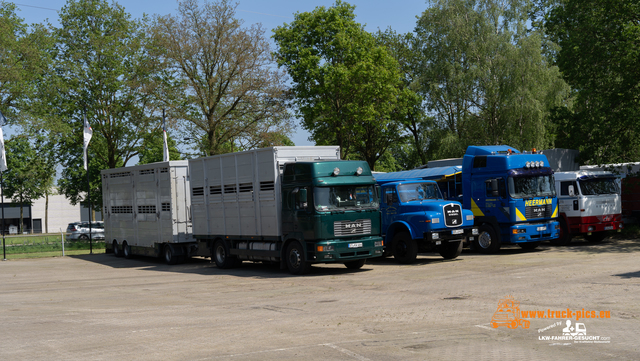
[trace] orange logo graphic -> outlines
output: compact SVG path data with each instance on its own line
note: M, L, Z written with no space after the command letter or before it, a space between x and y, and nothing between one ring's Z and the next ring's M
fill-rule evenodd
M520 307L520 303L511 296L500 300L496 311L493 315L491 321L492 328L497 328L501 326L506 326L511 329L515 329L519 326L525 329L528 329L530 325L530 321L526 320L521 317Z

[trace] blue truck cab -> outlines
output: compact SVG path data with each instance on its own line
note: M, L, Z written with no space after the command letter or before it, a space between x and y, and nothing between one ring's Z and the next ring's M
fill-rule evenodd
M437 251L444 259L454 259L461 253L463 242L466 238L478 237L478 229L474 227L474 217L472 211L463 209L461 203L454 201L447 201L443 198L437 183L429 180L404 180L403 177L412 177L403 172L373 174L380 188L381 231L385 246L384 256L393 255L398 262L407 264L415 262L418 252Z
M534 150L530 153L522 153L512 147L505 145L496 146L469 146L463 158L461 177L462 181L462 196L464 208L472 211L475 217L475 224L479 227L480 235L471 243L471 247L483 253L495 253L503 243L520 245L523 249L532 249L537 247L541 241L554 239L559 236L558 207L553 172L545 155L539 154Z

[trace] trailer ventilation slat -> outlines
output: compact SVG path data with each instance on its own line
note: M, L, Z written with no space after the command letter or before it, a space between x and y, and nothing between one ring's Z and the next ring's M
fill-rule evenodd
M133 213L133 207L131 206L112 206L111 209L111 213L114 214L129 214Z
M266 181L264 182L260 182L260 191L272 191L275 189L274 182L272 181Z
M142 169L144 170L140 170L139 173L141 175L146 175L155 174L155 169Z
M233 185L225 185L224 188L224 193L227 194L233 193L237 193L236 185L235 184Z
M213 195L218 195L222 194L222 187L218 185L219 186L210 186L210 194Z
M108 176L111 178L116 178L127 177L131 176L131 172L120 172L116 173L112 173Z
M160 209L164 212L165 211L171 211L170 203L162 203L161 206L162 208Z
M334 222L334 236L347 236L358 235L371 234L371 219L360 219L362 220L350 221L338 221Z
M156 206L154 205L139 205L138 208L138 213L143 214L152 214L156 213Z
M204 188L202 187L195 187L193 188L192 189L192 196L203 196L204 194Z

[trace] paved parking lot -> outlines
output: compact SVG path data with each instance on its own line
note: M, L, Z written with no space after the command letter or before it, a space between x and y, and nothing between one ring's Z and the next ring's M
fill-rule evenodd
M318 265L305 277L293 276L274 267L245 262L241 268L221 271L204 258L171 267L148 257L128 260L108 255L100 255L0 262L0 359L5 360L288 360L450 360L459 359L492 360L556 359L561 360L640 360L640 305L640 240L608 240L596 246L578 241L565 249L544 245L538 250L526 252L517 247L505 247L496 255L485 256L466 251L455 261L443 261L435 254L420 255L418 263L410 266L396 265L392 259L371 260L359 271L350 271L340 265ZM509 296L520 303L520 311L535 311L536 317L528 317L529 329L490 326L499 301ZM586 338L562 337L568 319L573 329L586 329ZM563 317L562 310L574 313L571 318Z

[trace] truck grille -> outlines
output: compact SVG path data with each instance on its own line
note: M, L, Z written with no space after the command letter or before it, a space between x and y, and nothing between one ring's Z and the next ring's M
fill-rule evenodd
M462 212L460 204L451 203L444 206L443 208L445 224L448 227L458 227L462 225Z
M525 216L527 219L536 218L550 218L552 213L552 207L551 203L546 205L532 206L525 207Z
M350 221L338 221L334 222L334 236L343 236L356 235L371 234L371 219L360 219L362 220Z

